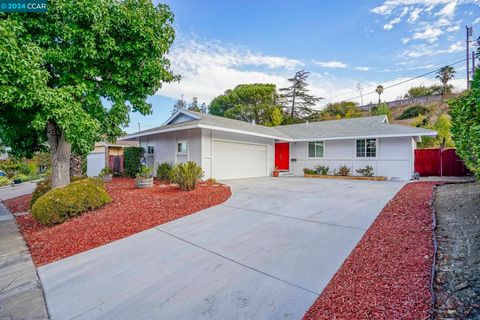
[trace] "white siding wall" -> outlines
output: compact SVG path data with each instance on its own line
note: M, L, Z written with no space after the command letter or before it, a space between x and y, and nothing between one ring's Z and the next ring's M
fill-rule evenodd
M207 129L202 129L202 141L201 145L202 151L202 166L205 172L205 178L210 178L212 174L212 167L214 160L212 154L212 149L213 139L221 140L241 142L249 143L262 144L267 145L267 171L269 172L273 171L274 167L274 149L275 143L274 139L264 138L252 136L233 133L219 131Z
M154 154L151 161L148 161L148 165L153 166L154 173L159 163L166 162L176 163L179 162L194 161L199 164L201 164L201 152L202 136L201 129L189 129L187 130L183 130L152 135L151 136L141 137L140 142L140 146L144 148L147 152L147 146L154 146ZM182 140L186 140L188 143L188 151L187 155L177 155L177 142Z
M324 158L308 158L308 146L307 142L300 142L290 143L290 159L296 159L296 162L290 162L290 171L295 175L303 175L303 168L308 168L312 169L317 165L327 165L330 169L331 173L341 165L346 165L350 167L352 175L357 175L356 170L371 165L374 169L375 175L386 176L390 179L410 180L413 173L413 151L415 147L415 141L410 137L400 137L396 138L383 138L377 139L377 158L355 158L355 140L333 140L325 141Z

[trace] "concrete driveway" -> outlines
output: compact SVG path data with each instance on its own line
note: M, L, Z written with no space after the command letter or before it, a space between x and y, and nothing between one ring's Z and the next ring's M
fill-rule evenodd
M38 270L45 292L48 306L52 319L289 319L300 319L319 295L384 206L404 184L396 182L381 182L313 179L289 177L234 180L225 182L232 187L233 195L226 203L60 261L42 267Z

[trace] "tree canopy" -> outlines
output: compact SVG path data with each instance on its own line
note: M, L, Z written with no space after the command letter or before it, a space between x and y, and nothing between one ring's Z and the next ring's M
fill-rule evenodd
M279 104L275 84L243 84L237 86L233 89L226 90L224 94L216 97L211 101L209 108L209 112L214 115L251 122L253 119L256 123L271 126L279 125L282 120L281 107Z
M307 81L309 74L310 73L304 70L300 70L292 77L287 80L291 83L288 87L279 89L283 103L286 115L288 115L292 120L297 118L302 119L306 118L314 113L312 107L323 98L314 96L308 93L309 91L308 87L309 85Z
M426 86L420 85L422 86L411 87L405 95L406 98L411 98L427 96L442 94L445 88L441 85L436 85ZM448 85L446 90L448 94L452 91L453 87L452 85Z
M345 101L341 102L335 103L330 103L322 110L316 112L309 117L309 120L316 121L328 120L332 120L346 118L353 118L362 116L361 112L356 103L349 101Z
M100 0L84 4L71 0L49 0L48 12L41 14L18 13L0 14L0 106L0 139L17 151L29 154L48 138L53 164L53 187L67 184L70 178L65 176L65 171L69 169L65 162L72 150L79 154L86 154L93 148L95 141L106 138L112 140L123 132L121 127L128 124L130 110L146 114L151 113L151 105L146 102L147 96L154 94L164 82L170 82L179 79L170 70L170 63L166 56L174 40L173 15L168 6L161 4L154 6L150 0Z
M449 100L449 104L451 108L450 113L452 117L452 134L458 154L464 161L467 167L475 174L477 178L480 178L480 91L480 72L476 70L470 89L457 98Z

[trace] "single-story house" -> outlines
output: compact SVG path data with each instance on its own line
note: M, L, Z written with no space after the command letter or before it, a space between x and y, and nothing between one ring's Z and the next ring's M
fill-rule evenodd
M331 172L342 165L350 167L352 174L356 174L355 170L371 165L374 169L374 174L396 180L410 180L414 173L414 149L423 136L437 136L435 131L414 127L390 124L386 116L377 116L305 123L272 127L184 110L180 110L174 114L161 126L131 134L120 139L124 141L137 141L146 151L151 160L146 162L155 169L158 164L164 162L180 163L190 160L201 165L205 173L205 178L228 179L269 176L276 166L286 174L301 176L304 168L312 169L317 165L329 166Z
M138 141L117 141L114 143L105 142L101 141L96 143L93 150L87 156L87 176L98 176L98 175L102 169L108 166L112 168L116 173L123 173L123 150L127 147L134 146L138 146Z

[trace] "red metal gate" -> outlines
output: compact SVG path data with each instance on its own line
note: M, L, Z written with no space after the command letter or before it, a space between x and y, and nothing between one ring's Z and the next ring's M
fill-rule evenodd
M108 163L109 167L117 174L122 174L123 172L124 160L122 155L117 156L113 155L110 155L108 161L109 159Z
M447 149L443 150L439 149L415 149L415 172L418 172L422 176L465 176L469 174L468 170L465 166L463 162L458 156L455 149Z

